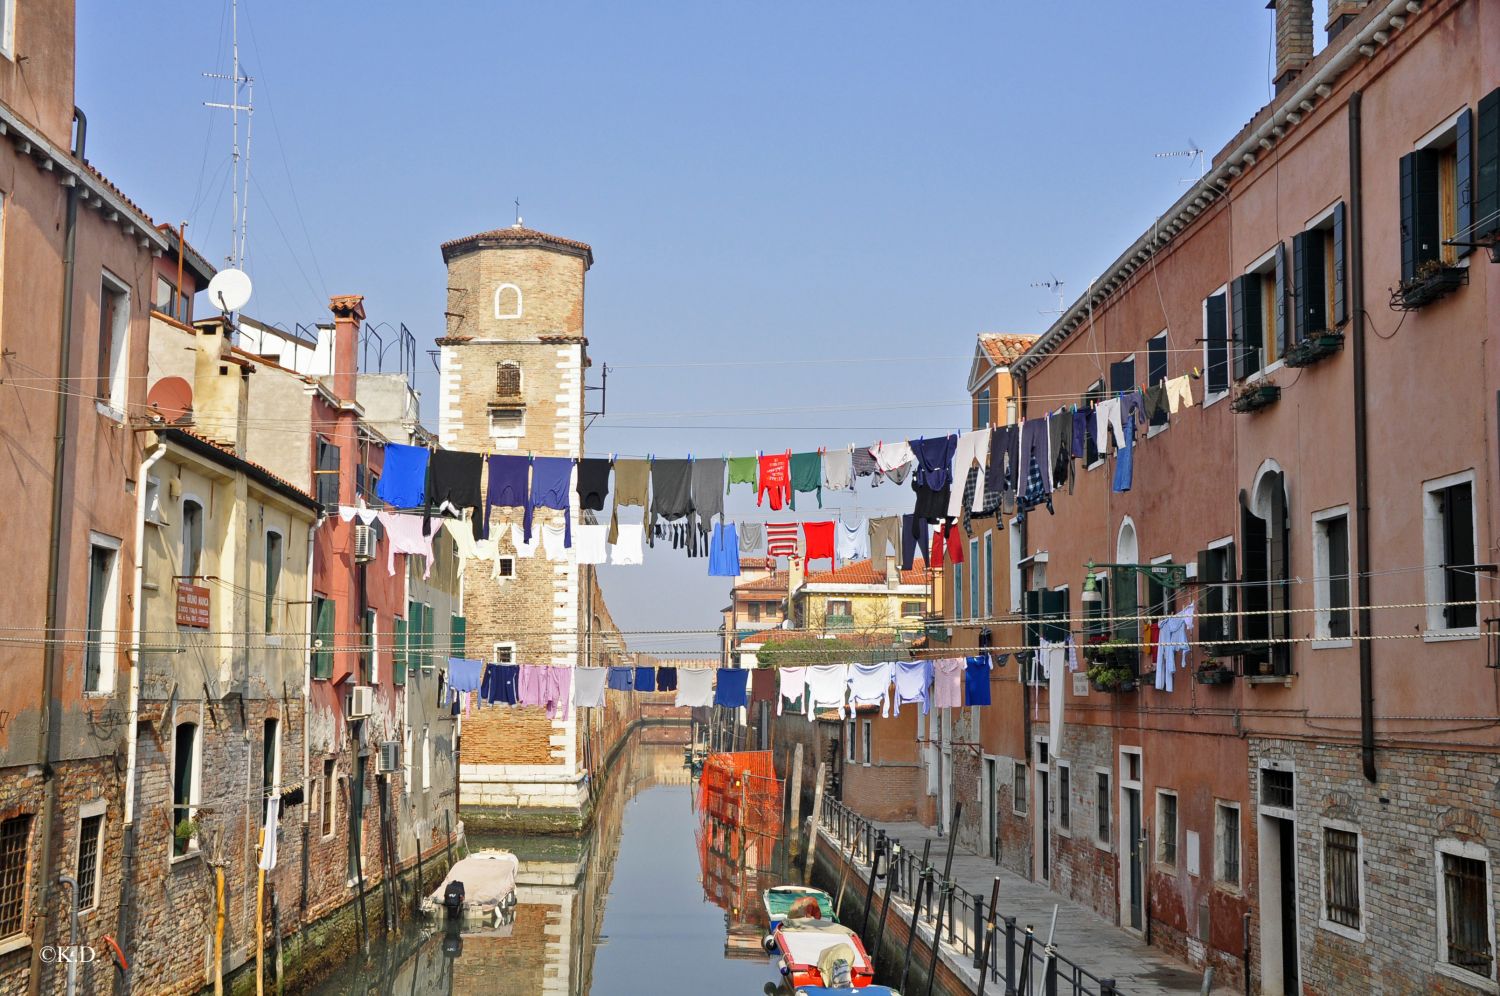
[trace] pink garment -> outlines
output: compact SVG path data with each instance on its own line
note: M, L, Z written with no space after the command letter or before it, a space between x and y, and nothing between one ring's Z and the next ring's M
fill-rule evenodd
M558 667L539 665L521 665L517 676L517 705L544 706L549 719L567 718L570 712L571 694L571 669L567 667Z
M388 553L388 571L393 577L396 573L395 557L397 553L422 555L425 562L424 580L430 576L432 561L432 543L436 531L431 535L423 535L422 516L383 512L378 516L386 534Z
M963 706L963 682L965 661L961 658L934 660L934 676L932 692L932 708L957 708Z

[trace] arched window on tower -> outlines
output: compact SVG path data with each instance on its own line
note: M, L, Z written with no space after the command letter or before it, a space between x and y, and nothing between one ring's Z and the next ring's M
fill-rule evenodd
M523 304L522 293L519 287L510 283L500 284L494 295L494 304L495 318L501 320L521 318L523 312Z

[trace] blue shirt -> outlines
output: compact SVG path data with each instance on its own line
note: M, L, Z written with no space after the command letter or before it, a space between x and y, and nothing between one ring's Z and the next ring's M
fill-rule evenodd
M424 447L395 444L386 444L383 467L376 489L377 498L395 508L415 508L425 505L426 478L430 452Z
M987 654L966 657L964 678L965 684L965 703L969 706L987 706L991 704L990 674L990 661Z
M750 674L749 669L735 668L720 668L717 672L717 679L714 698L714 705L729 708L739 708L748 705L747 685Z
M656 690L656 675L654 667L646 666L636 666L634 676L634 690L640 692L652 692Z

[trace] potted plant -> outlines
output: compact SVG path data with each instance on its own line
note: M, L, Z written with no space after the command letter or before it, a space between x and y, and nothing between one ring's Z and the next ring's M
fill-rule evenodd
M1293 367L1309 366L1328 356L1332 355L1343 348L1344 334L1338 330L1328 329L1309 334L1288 349L1285 358L1286 365Z
M1234 672L1213 656L1208 656L1199 666L1195 673L1195 678L1200 684L1211 685L1227 684L1233 680Z
M1392 307L1398 310L1415 310L1442 298L1467 283L1468 273L1466 268L1451 266L1438 259L1429 259L1419 264L1412 278L1402 281L1392 293Z
M1097 661L1090 664L1086 673L1091 685L1095 690L1103 692L1127 692L1135 690L1138 683L1133 668L1105 661Z
M1124 641L1116 639L1102 639L1085 645L1083 649L1084 659L1089 662L1121 667L1131 667L1138 656L1137 649Z
M1231 410L1237 413L1250 413L1267 407L1278 401L1281 395L1280 385L1263 381L1245 384L1231 400Z

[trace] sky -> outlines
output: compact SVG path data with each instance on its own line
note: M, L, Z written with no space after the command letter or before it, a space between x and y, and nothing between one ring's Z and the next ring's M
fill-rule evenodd
M1189 158L1158 155L1197 147L1214 156L1269 97L1272 14L1261 0L1153 0L1149 3L865 2L406 3L240 0L241 60L255 81L246 267L257 287L246 314L287 325L327 320L329 295L363 293L369 321L406 325L416 337L426 420L436 428L436 376L425 352L442 332L446 282L439 242L514 222L517 198L527 226L593 245L595 263L587 278L586 328L595 382L608 364L607 410L586 431L590 454L720 455L844 446L955 431L966 417L965 381L979 331L1044 331L1058 307L1055 280L1068 304L1199 175ZM229 71L229 0L158 0L149 5L78 0L77 102L89 116L89 159L158 221L188 221L187 239L218 265L230 247L229 114L202 105L228 98L227 86L201 74ZM706 576L706 562L660 550L641 568L603 568L600 579L616 622L637 650L716 650L712 636L644 631L715 629L730 582ZM846 518L910 510L911 492L888 485L827 502ZM729 516L767 517L736 493ZM1320 46L1324 3L1314 12Z

